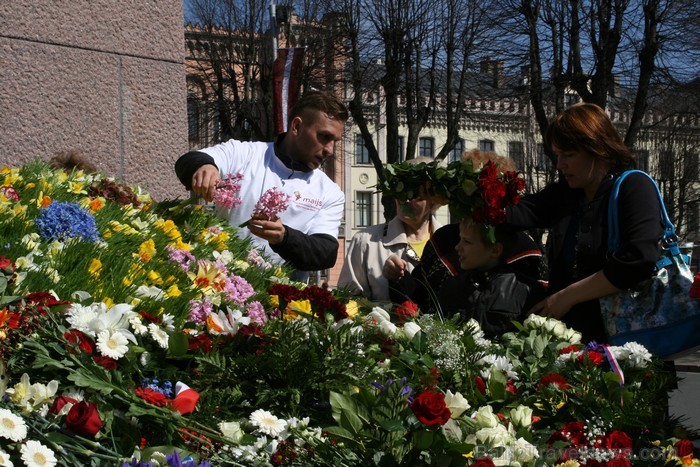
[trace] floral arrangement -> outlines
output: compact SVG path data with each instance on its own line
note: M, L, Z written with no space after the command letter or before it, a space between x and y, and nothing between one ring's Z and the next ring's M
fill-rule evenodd
M0 465L52 466L57 465L187 466L256 465L478 465L540 466L699 465L688 432L676 421L666 421L660 412L671 376L648 350L633 343L617 348L581 342L581 336L555 320L532 316L499 341L486 340L475 321L460 325L423 314L410 302L387 308L349 300L338 292L290 282L284 269L271 265L231 228L200 207L182 203L154 203L138 189L119 188L117 182L99 174L56 171L39 162L0 173ZM40 234L42 213L54 203L74 203L70 214L94 221L55 237Z
M378 186L379 191L400 201L404 201L416 197L424 190L439 204L448 204L451 212L458 218L471 218L474 222L484 226L488 238L494 241L494 226L505 221L506 206L517 205L525 188L525 181L514 171L500 172L493 161L488 161L481 169L475 170L471 160L450 162L445 168L436 162L412 164L405 162L387 165L384 172L384 179Z

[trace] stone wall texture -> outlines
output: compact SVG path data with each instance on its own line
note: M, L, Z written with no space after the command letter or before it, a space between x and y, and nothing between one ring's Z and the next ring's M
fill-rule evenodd
M124 0L117 2L102 0L47 1L15 0L0 2L0 165L18 166L33 159L48 159L58 151L77 150L96 164L99 170L128 184L141 186L159 200L188 195L174 176L173 164L178 157L188 150L182 0Z

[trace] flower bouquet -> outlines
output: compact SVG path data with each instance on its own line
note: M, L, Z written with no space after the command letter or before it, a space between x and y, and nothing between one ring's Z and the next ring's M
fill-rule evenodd
M284 268L273 267L229 226L198 206L153 201L140 190L122 186L105 175L51 170L41 162L0 172L0 465L190 465L669 465L698 463L688 436L680 424L667 422L658 409L667 395L668 375L657 359L640 346L609 347L580 342L580 336L557 321L533 316L499 341L486 341L476 322L458 324L420 313L411 302L388 308L352 301L337 292L290 282Z

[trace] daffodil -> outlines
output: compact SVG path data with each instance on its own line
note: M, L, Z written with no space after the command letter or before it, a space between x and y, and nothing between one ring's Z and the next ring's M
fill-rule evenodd
M88 268L88 273L94 278L99 278L101 273L102 268L102 264L100 260L96 258L93 258L90 263L89 267Z

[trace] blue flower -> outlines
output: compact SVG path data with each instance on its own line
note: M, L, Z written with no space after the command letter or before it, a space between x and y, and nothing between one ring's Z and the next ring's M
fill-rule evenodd
M39 215L35 222L39 233L45 240L63 240L76 237L89 241L96 241L100 239L95 219L87 210L72 202L52 202L49 206L41 210Z

